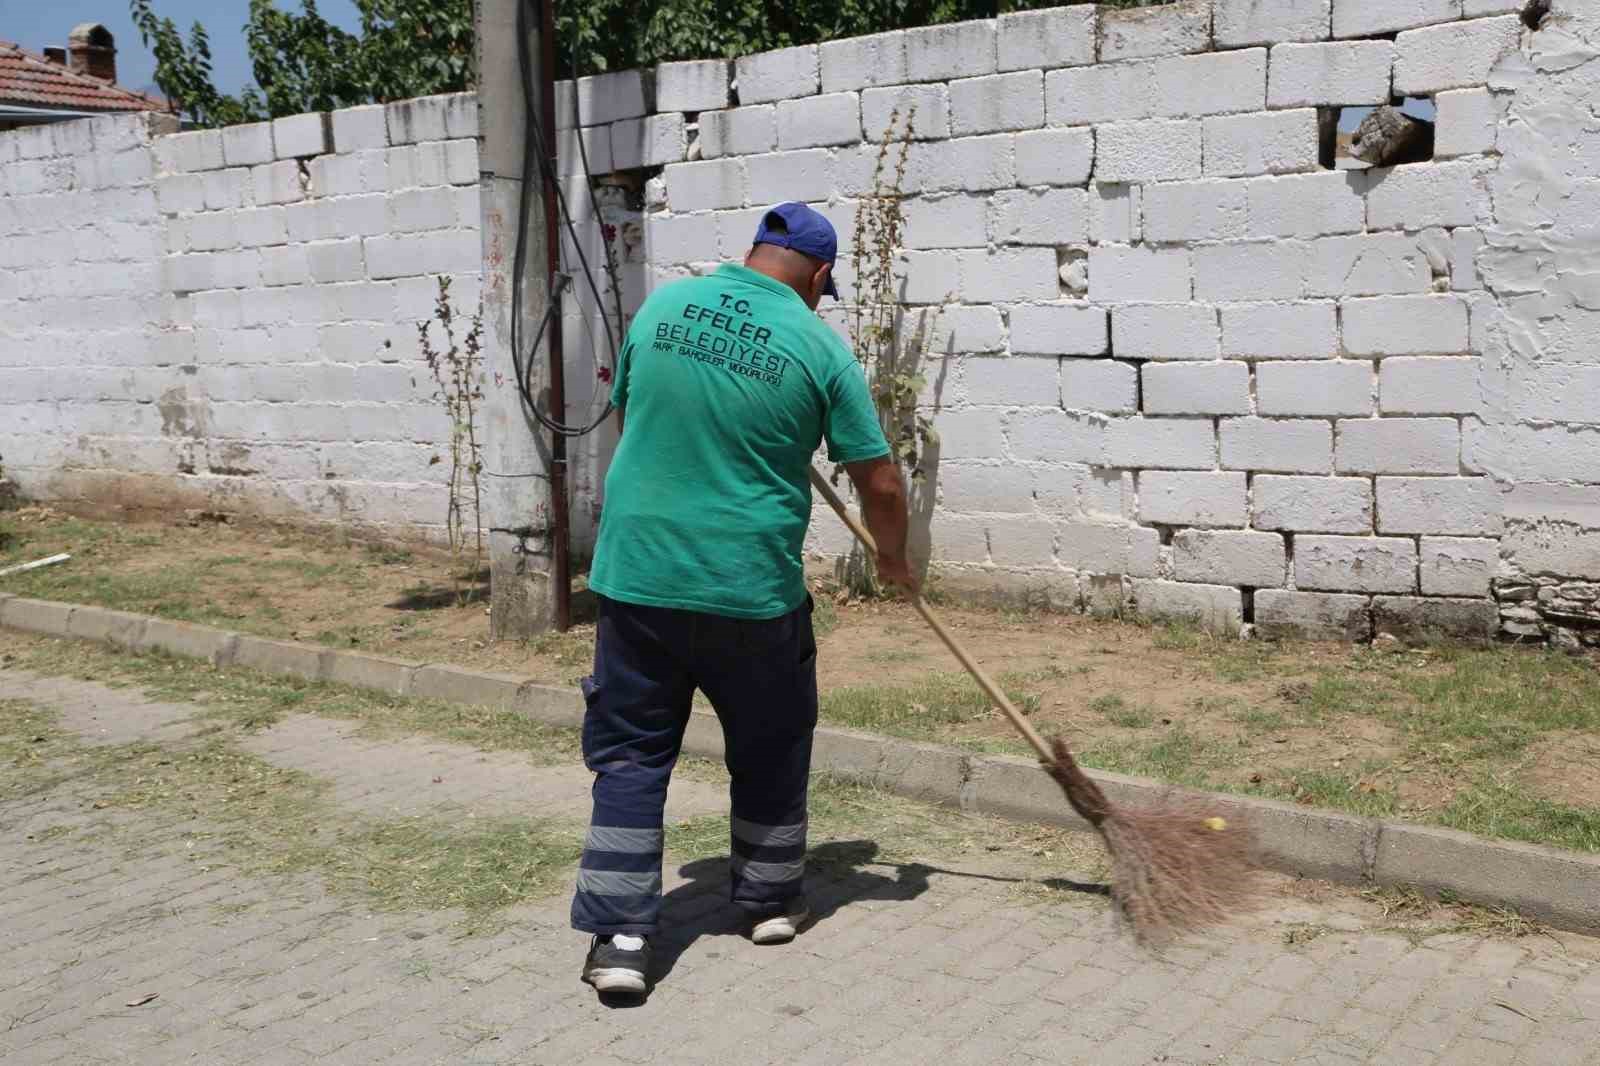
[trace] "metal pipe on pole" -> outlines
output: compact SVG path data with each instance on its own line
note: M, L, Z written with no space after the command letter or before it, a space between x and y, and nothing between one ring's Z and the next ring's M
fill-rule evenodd
M555 175L559 173L555 152L557 143L554 80L556 70L554 0L521 0L541 4L539 61L542 69L534 80L540 87L540 118L552 157L543 181L548 292L557 293L556 278L560 271L560 217ZM563 633L571 626L570 505L568 483L568 447L566 437L557 432L552 436L550 497L552 528L550 576L555 628ZM566 424L566 413L562 316L559 306L550 317L548 371L548 382L550 415L557 423Z

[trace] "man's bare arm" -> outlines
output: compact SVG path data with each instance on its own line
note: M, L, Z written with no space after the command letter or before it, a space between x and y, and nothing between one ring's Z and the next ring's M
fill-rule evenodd
M908 518L906 493L898 466L890 457L844 465L862 502L863 519L878 548L876 563L878 574L883 580L909 590L915 590L917 584L910 567L907 555Z

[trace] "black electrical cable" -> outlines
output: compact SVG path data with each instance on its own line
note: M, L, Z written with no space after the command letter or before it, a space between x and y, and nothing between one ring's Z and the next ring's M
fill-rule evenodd
M532 207L530 185L535 170L555 188L561 217L578 257L580 267L598 306L603 302L577 234L564 193L547 146L542 120L536 114L537 103L528 38L527 15L534 0L522 0L517 7L518 53L525 112L522 184L519 200L519 232L513 267L512 356L519 394L527 412L550 432L569 438L585 436L600 426L614 409L608 399L605 410L587 426L570 426L542 412L533 394L534 354L560 308L561 291L570 278L558 273L547 290L546 311L524 359L521 294L526 280L527 236ZM616 361L616 343L608 320L602 311L613 367ZM607 263L616 289L615 270L610 261L610 243L606 243ZM585 152L583 161L586 182L592 182ZM620 319L621 306L619 294L616 303ZM581 148L581 132L574 130ZM575 119L578 107L574 90Z

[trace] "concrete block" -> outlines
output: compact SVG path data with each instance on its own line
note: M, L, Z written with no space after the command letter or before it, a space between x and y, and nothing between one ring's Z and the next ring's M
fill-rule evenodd
M1143 233L1146 240L1167 243L1232 239L1244 237L1247 227L1246 182L1209 180L1162 183L1149 186L1143 189L1144 216Z
M1396 823L1385 824L1375 852L1374 876L1379 884L1415 886L1434 896L1446 892L1470 902L1506 907L1531 918L1563 928L1593 932L1600 924L1600 856L1507 841L1493 841L1456 831Z
M1451 294L1417 296L1392 296L1352 299L1342 302L1343 340L1345 351L1357 355L1447 354L1465 352L1468 348L1467 303L1462 297Z
M655 68L656 109L660 112L698 112L726 108L729 104L730 63L721 59L661 63Z
M1165 364L1150 363L1143 368L1143 411L1148 414L1212 415L1239 415L1251 413L1249 366L1241 362L1184 362Z
M1104 461L1098 465L1131 469L1150 468L1173 470L1213 470L1216 465L1215 427L1209 418L1128 418L1111 420L1105 435ZM1178 491L1183 485L1169 480L1152 483L1172 488L1154 506L1170 511L1184 507L1189 497ZM1226 491L1215 489L1219 483L1194 482L1197 487L1211 484L1213 505L1221 515L1231 515L1231 501ZM1192 524L1242 525L1242 522L1217 521Z
M821 90L825 93L859 89L867 87L898 84L908 81L907 70L906 38L903 30L824 42L819 47ZM741 102L747 100L741 86Z
M1407 641L1429 643L1440 640L1486 642L1495 639L1501 625L1498 604L1488 599L1419 598L1410 596L1376 596L1373 605L1374 626L1378 633L1388 633Z
M992 250L963 250L956 253L959 261L961 303L994 303L1010 300L1050 300L1060 295L1055 252L1050 248L1019 248Z
M401 696L411 694L411 682L418 668L417 664L395 659L359 653L341 651L331 654L326 681Z
M1207 117L1202 123L1204 173L1208 176L1227 177L1316 171L1319 165L1319 121L1316 109L1299 109Z
M569 128L557 130L555 138L558 171L565 178L583 182L585 175L609 174L616 169L613 162L612 143L613 124L595 127L585 127L579 130ZM702 125L702 140L704 140L704 125Z
M1014 461L1062 464L1099 465L1104 451L1107 421L1103 415L1045 407L1015 412L1007 417L1008 457Z
M948 86L952 134L959 136L1006 131L1037 129L1044 124L1043 73L1034 70L965 79L951 82Z
M1179 2L1150 7L1122 8L1103 7L1099 11L1099 61L1103 63L1117 61L1206 51L1211 47L1211 0L1177 0Z
M1357 642L1369 640L1372 635L1370 603L1367 597L1358 595L1289 591L1278 589L1263 589L1254 594L1253 617L1257 634L1265 639L1292 638Z
M928 192L946 190L981 191L1009 187L1016 184L1014 137L1008 134L998 134L930 143L919 143L912 146L907 164L906 191Z
M445 116L446 138L452 140L464 139L476 140L480 133L480 110L476 92L470 91L445 95L443 99Z
M220 169L227 165L223 152L222 130L203 130L193 132L172 134L161 138L157 143L158 158L167 158L170 171L176 173L194 173Z
M1284 301L1298 300L1305 294L1309 252L1307 245L1295 242L1255 241L1200 246L1194 251L1195 298L1217 302L1273 300Z
M362 241L358 239L315 242L304 246L312 281L321 284L360 281L366 276Z
M577 82L578 125L599 125L642 116L648 114L644 85L644 72L639 70L627 70L581 78ZM570 107L566 117L570 123Z
M1467 414L1477 411L1481 404L1478 380L1480 359L1474 357L1396 357L1380 362L1379 410L1384 414Z
M988 239L997 244L1045 245L1056 246L1088 243L1089 237L1089 199L1086 190L1075 188L1030 188L1001 190L994 193L988 203Z
M1134 584L1135 611L1141 618L1189 621L1220 634L1237 636L1243 624L1242 593L1236 588L1226 586L1184 583L1151 579L1135 579Z
M997 20L997 47L998 69L1002 71L1051 68L1093 64L1096 58L1096 9L1091 5L1075 5L1042 10L1001 14Z
M1379 477L1377 481L1378 531L1387 534L1499 535L1503 530L1500 491L1489 477Z
M1115 307L1112 312L1112 351L1120 358L1175 360L1206 360L1218 358L1219 348L1216 308L1201 304L1129 304Z
M276 119L272 123L272 137L277 160L285 160L322 155L330 150L329 146L330 122L327 115L317 112Z
M1450 89L1484 85L1503 56L1517 51L1523 31L1520 15L1509 15L1444 24L1403 32L1398 37L1393 90L1396 95L1424 95Z
M1373 527L1373 490L1371 481L1367 478L1280 476L1262 474L1252 478L1252 524L1255 528L1300 532L1355 533L1371 532Z
M480 178L478 144L474 139L445 141L444 147L446 160L446 180L449 184L459 186L476 186Z
M1261 48L1206 55L1181 56L1138 62L1067 68L1047 72L1045 84L1047 124L1064 126L1158 118L1181 118L1246 111L1261 111L1265 106L1267 51Z
M1247 221L1242 235L1253 238L1274 237L1312 238L1336 234L1361 232L1365 225L1367 180L1361 171L1344 171L1262 178L1242 183L1247 199Z
M877 787L925 801L953 806L960 805L965 784L967 757L959 751L934 745L890 739L882 742L874 782Z
M1373 407L1373 378L1371 365L1363 362L1318 360L1299 362L1261 362L1256 366L1256 396L1258 413L1267 416L1329 417L1371 415Z
M272 122L260 122L226 127L221 131L224 162L227 167L250 166L272 162L276 158L272 136Z
M725 156L736 156L772 152L777 146L777 108L771 104L717 111L704 112L699 115L699 142L703 158L710 159Z
M673 211L685 213L703 210L738 207L747 201L747 180L744 159L719 159L715 160L671 164L664 171L668 201Z
M329 663L333 654L331 650L313 646L240 634L234 650L232 664L269 674L293 676L312 681L326 680Z
M996 71L996 23L991 18L927 26L904 31L906 80L914 82L944 81L990 74Z
M860 93L861 121L866 140L870 143L879 143L904 136L908 124L914 140L938 140L950 136L949 88L943 84L922 84L866 89Z
M617 170L627 170L664 165L685 160L687 144L685 121L681 113L669 113L619 121L611 125L611 150L613 167Z
M1338 314L1332 303L1295 303L1291 304L1235 304L1222 308L1222 354L1239 359L1330 359L1339 354Z
M1150 120L1107 123L1096 128L1095 180L1107 182L1145 182L1181 180L1201 177L1203 167L1202 126L1197 120Z
M1296 535L1294 559L1295 582L1299 589L1368 592L1414 592L1417 587L1417 546L1413 540L1397 538L1308 535Z
M1433 474L1456 474L1460 472L1460 431L1456 420L1448 418L1388 418L1339 421L1336 455L1337 470L1341 473Z
M1306 289L1309 296L1365 296L1387 294L1424 294L1431 291L1432 275L1428 259L1413 234L1383 233L1325 238L1309 242Z
M817 45L805 45L741 57L735 61L736 83L741 104L748 105L809 95L817 92L819 87L819 49Z
M718 232L713 215L707 213L680 215L647 215L644 220L645 247L649 262L667 264L684 264L716 261L722 257L719 248Z
M1461 15L1462 0L1334 0L1332 30L1335 37L1364 37L1459 19Z
M418 668L413 676L409 695L420 698L435 699L508 710L517 705L520 690L526 682L523 678L502 674L479 672L449 665L429 664Z
M392 102L386 105L386 122L390 145L405 145L446 140L448 136L445 112L445 98L441 96L428 96Z
M1023 304L1010 307L1008 311L1011 350L1015 354L1040 354L1094 356L1106 354L1110 349L1107 310L1080 302L1045 304Z
M1395 45L1387 41L1349 41L1312 44L1280 44L1272 49L1267 94L1268 105L1273 108L1288 108L1387 103L1390 97L1391 73L1395 57Z
M899 253L900 271L903 282L901 297L903 301L915 304L940 304L952 302L959 297L961 286L959 263L955 251L940 250L936 251L907 251Z
M292 203L305 198L306 191L302 181L298 161L282 161L251 168L250 176L255 202L259 205Z
M902 245L909 249L948 248L984 248L988 243L988 210L982 197L954 193L927 197L918 197L905 201L903 209L905 218Z
M1216 48L1225 48L1325 40L1330 36L1332 0L1216 0L1213 30Z
M208 210L227 210L251 206L252 197L251 182L251 171L247 169L229 169L204 172L202 176L205 193L205 205Z
M1280 473L1329 473L1333 466L1333 429L1326 421L1293 419L1230 418L1220 421L1220 433L1222 466L1234 469Z
M1019 186L1050 185L1076 186L1087 183L1092 171L1095 153L1093 132L1089 127L1030 131L1017 134L1014 143L1016 182Z
M1137 369L1131 364L1101 359L1067 359L1060 361L1060 404L1068 410L1091 411L1109 414L1132 414L1138 411L1139 386Z
M34 600L15 595L0 603L0 624L29 632L41 632L52 637L66 637L69 633L69 625L72 620L72 603L57 603L50 600Z
M164 214L195 213L204 210L204 182L200 175L183 173L160 177L156 182L157 205Z
M1125 244L1139 241L1142 237L1142 216L1143 186L1119 183L1113 184L1096 184L1090 187L1090 224L1092 241L1097 244Z
M135 647L135 651L144 652L156 651L185 658L202 660L217 666L233 664L239 638L238 634L210 627L152 617L148 619Z
M862 127L859 97L856 92L841 92L792 100L785 100L777 103L777 123L779 147L785 149L835 145L854 144L862 142Z
M973 306L952 305L939 308L930 333L931 351L942 354L985 353L1003 351L1006 345L1005 330L998 308L990 306Z
M386 113L383 105L370 105L338 110L331 113L332 151L343 154L359 151L386 148L389 144Z
M1482 160L1463 160L1437 163L1424 163L1369 171L1368 229L1403 229L1413 231L1434 227L1449 228L1489 224L1493 214L1488 185L1493 168Z
M1501 544L1495 539L1423 536L1421 540L1421 590L1425 595L1482 598L1489 596L1491 580L1499 562Z
M1058 360L1054 358L1013 357L970 360L963 365L963 389L966 402L973 405L1028 406L1057 406L1059 402L1059 381Z
M1089 254L1090 299L1098 304L1146 302L1186 303L1192 298L1193 270L1189 249L1176 247L1156 248L1145 246L1096 245Z
M146 621L145 616L88 605L78 605L71 610L67 623L67 635L79 639L108 643L118 647L131 649L139 647Z
M1175 574L1180 581L1251 587L1280 587L1285 584L1287 560L1285 541L1281 534L1244 531L1188 530L1177 531L1172 540L1172 558Z
M1497 145L1497 129L1502 109L1495 95L1485 88L1468 88L1439 93L1435 98L1436 108L1435 158L1441 159L1492 152Z

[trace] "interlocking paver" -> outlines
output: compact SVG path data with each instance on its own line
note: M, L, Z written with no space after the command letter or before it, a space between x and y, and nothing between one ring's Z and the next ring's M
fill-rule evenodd
M1371 925L1358 904L1325 892L1318 903L1289 897L1214 939L1151 956L1120 938L1093 896L1022 906L1003 883L946 869L949 859L897 868L847 857L816 873L813 896L819 920L790 948L758 949L744 940L714 873L668 871L668 975L649 1001L634 1011L607 1010L575 979L584 941L566 928L564 898L515 909L500 933L461 940L448 913L373 913L310 878L260 878L195 863L185 841L209 831L203 817L140 820L112 810L84 816L95 782L72 779L49 793L0 806L0 822L27 830L0 836L0 940L8 945L0 986L0 1060L31 1066L100 1061L237 1063L594 1064L983 1064L1329 1064L1596 1066L1600 1063L1600 942L1572 936L1510 941L1457 933L1428 938L1421 946ZM432 740L374 741L349 736L350 724L291 718L256 739L261 757L327 776L354 812L542 812L519 788L536 768ZM184 744L195 710L75 681L39 690L96 743L138 738ZM26 839L37 827L102 825L109 834ZM0 669L0 695L29 697L33 681ZM1309 943L1288 943L1289 927L1321 929ZM421 771L446 777L449 788L418 785ZM161 993L150 1005L126 1007L142 991Z

